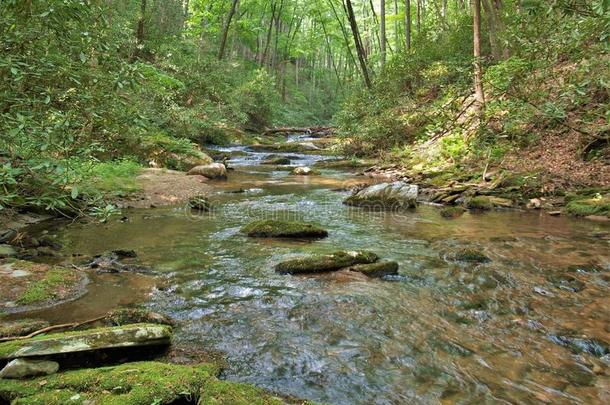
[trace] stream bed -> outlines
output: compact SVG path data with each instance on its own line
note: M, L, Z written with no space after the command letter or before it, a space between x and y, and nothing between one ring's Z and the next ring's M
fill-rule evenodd
M103 287L77 301L29 315L65 322L95 316L112 306L137 301L178 321L174 339L197 348L224 352L229 364L223 375L230 380L251 383L276 392L330 404L491 403L610 403L610 225L518 210L470 213L453 220L442 219L437 207L423 205L411 212L372 212L342 205L348 185L366 181L352 172L322 169L320 176L291 176L288 170L259 164L268 153L249 153L246 147L234 147L221 150L242 155L232 160L228 182L215 182L214 211L199 215L182 206L125 212L126 219L96 225L76 223L55 231L65 254L93 255L115 249L134 249L142 263L153 268L165 286L148 294L138 294L137 280L104 274L97 283ZM400 275L378 280L339 274L298 277L278 275L272 270L278 262L304 254L366 249L400 263ZM271 218L307 220L325 227L331 235L323 241L256 240L239 234L240 227L254 220ZM477 247L492 259L486 264L459 264L446 259L449 252L462 247ZM322 156L291 154L295 164L311 165Z

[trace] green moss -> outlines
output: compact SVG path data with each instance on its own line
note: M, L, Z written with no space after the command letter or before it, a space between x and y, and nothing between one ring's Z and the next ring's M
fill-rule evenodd
M388 275L394 275L398 273L399 266L397 262L391 261L379 261L375 263L365 264L361 264L355 265L349 268L349 270L359 272L369 277L374 278L382 277Z
M599 195L592 198L574 200L568 203L565 210L570 214L577 216L604 215L610 218L610 195L603 196Z
M74 271L64 268L57 267L49 270L44 278L31 284L16 301L20 305L30 305L51 300L58 297L58 292L57 290L63 287L71 287L75 280L74 275Z
M214 383L206 384L201 391L201 396L199 400L199 405L217 405L221 404L244 405L280 405L286 403L279 398L268 395L263 391L255 387L251 386L223 381L215 381Z
M256 387L219 380L216 377L221 370L214 364L203 364L195 366L174 365L157 362L137 362L111 367L71 371L30 380L0 380L0 400L9 401L13 404L30 405L62 405L66 403L84 404L88 402L100 405L140 405L172 403L181 399L198 400L201 405L229 404L236 405L277 405L286 403L282 399L268 394Z
M465 209L461 207L446 207L440 210L440 216L444 218L451 219L457 218L463 215L465 211Z
M339 251L329 255L319 255L306 257L287 261L278 264L275 269L278 273L285 274L291 274L312 273L333 271L359 264L366 264L375 263L379 258L375 253L366 251L350 252Z
M263 220L253 222L245 226L240 231L252 237L282 237L305 238L323 238L328 236L328 232L325 230L315 225L299 222L272 220Z
M140 404L170 403L180 398L187 397L196 398L201 390L212 381L218 383L214 377L219 371L216 365L206 364L193 367L166 364L155 362L139 362L110 367L72 371L26 381L0 380L0 398L16 404L49 404L82 403L93 400L97 404L119 405Z
M478 250L470 248L466 248L457 251L450 255L451 260L464 262L483 263L489 262L491 261L485 254Z
M466 207L470 209L491 210L494 206L492 202L489 197L483 196L477 196L469 199L466 203Z

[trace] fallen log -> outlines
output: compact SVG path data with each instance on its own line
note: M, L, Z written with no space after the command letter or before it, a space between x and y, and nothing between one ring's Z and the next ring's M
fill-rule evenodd
M334 128L331 127L316 126L312 127L283 127L268 129L263 133L264 135L285 134L295 134L299 133L324 136L333 134Z

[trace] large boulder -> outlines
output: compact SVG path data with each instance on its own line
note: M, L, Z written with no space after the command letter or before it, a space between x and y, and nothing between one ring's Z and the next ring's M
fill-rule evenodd
M45 356L119 348L147 346L162 346L171 344L172 330L170 326L154 324L134 324L120 327L104 328L73 332L52 334L45 336L38 336L34 338L8 342L0 344L0 359L10 359Z
M352 251L350 252L341 251L328 255L317 255L299 258L279 263L274 269L281 274L292 274L315 273L334 271L359 264L368 264L377 262L379 258L375 253L367 251Z
M210 164L197 166L188 171L187 175L198 175L203 176L209 179L227 179L227 170L225 165L221 163L212 163Z
M15 359L7 364L0 372L0 378L13 379L20 379L24 378L42 376L54 374L59 370L59 363L52 361L22 359Z
M418 189L418 185L412 185L399 181L391 183L382 183L370 186L356 192L344 201L345 205L375 208L388 209L396 209L415 208L417 205Z
M315 225L306 223L274 220L263 220L253 222L243 227L240 231L251 237L282 238L323 238L328 236L328 232L325 230Z

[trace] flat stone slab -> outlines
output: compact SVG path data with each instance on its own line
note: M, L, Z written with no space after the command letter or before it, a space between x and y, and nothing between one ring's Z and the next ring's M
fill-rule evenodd
M105 349L118 348L163 345L171 344L172 328L166 325L144 324L134 324L119 327L95 329L75 332L53 334L22 340L11 341L0 344L0 359L10 359L92 351Z

